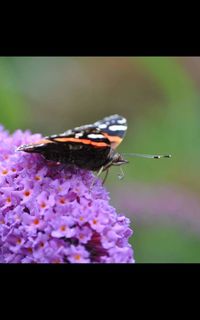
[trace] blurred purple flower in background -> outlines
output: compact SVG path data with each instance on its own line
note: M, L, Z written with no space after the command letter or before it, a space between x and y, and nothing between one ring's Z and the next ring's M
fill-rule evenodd
M198 196L185 188L172 185L157 185L141 183L132 183L125 187L120 187L120 191L115 189L113 193L113 197L117 208L123 208L127 213L127 215L131 220L146 223L165 222L176 223L179 225L185 226L188 230L199 233L200 229L200 201Z
M61 165L44 160L40 155L16 152L16 148L20 145L34 142L42 138L39 134L32 135L29 131L24 132L17 130L12 136L0 126L0 263L7 263L130 263L134 262L132 246L127 242L132 233L129 226L130 222L128 218L117 214L115 209L109 205L109 196L100 180L96 181L91 191L89 189L94 178L93 172Z

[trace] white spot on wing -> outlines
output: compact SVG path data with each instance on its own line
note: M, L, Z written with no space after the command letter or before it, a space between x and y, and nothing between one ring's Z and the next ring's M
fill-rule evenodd
M97 126L101 129L103 129L107 128L107 125L106 124L101 124Z
M126 119L124 118L120 120L117 120L117 123L120 124L125 124L126 123Z
M82 132L75 134L75 138L79 138L83 136L83 132Z
M89 134L87 137L91 139L105 138L104 137L104 136L100 134Z
M127 126L121 125L111 125L110 127L109 125L109 130L112 131L126 131L127 130Z
M67 130L67 131L61 134L59 134L60 137L64 137L68 135L72 134L72 130ZM55 135L56 138L58 135Z
M59 135L56 134L54 135L49 136L52 138L55 138ZM46 138L48 138L47 136Z

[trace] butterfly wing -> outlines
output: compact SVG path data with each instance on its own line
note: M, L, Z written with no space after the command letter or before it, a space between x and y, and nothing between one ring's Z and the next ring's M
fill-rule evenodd
M110 116L103 119L99 121L95 122L94 126L95 125L100 129L102 134L110 141L110 146L111 144L112 149L116 149L118 146L122 141L126 133L127 129L127 119L119 115L115 114L115 115Z
M97 148L110 147L114 149L120 144L124 137L126 133L127 129L127 121L124 117L117 115L112 115L94 123L95 124L90 124L74 128L63 133L58 135L52 135L44 138L53 142L67 143L72 142L90 145Z
M109 139L105 136L104 135L98 127L94 125L87 125L79 127L69 130L61 134L57 135L52 135L44 138L55 143L65 143L63 144L70 143L74 143L78 144L89 145L96 148L100 148L109 147L110 149L110 143Z

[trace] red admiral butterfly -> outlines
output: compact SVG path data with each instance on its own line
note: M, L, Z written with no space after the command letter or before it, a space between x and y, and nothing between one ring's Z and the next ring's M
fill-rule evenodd
M17 150L20 151L24 151L30 153L40 153L48 160L54 161L66 164L71 164L81 168L96 171L98 171L98 175L103 171L108 170L109 167L113 165L118 166L129 162L123 158L124 157L115 151L115 150L125 136L127 129L127 121L124 117L117 115L112 115L94 123L74 128L61 134L48 136L34 144L20 146ZM126 155L152 158L171 157L168 155L165 156L157 155L126 154Z

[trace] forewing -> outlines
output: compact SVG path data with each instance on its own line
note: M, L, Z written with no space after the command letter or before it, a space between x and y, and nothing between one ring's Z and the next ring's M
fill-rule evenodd
M127 121L124 117L117 115L112 115L94 123L95 124L90 124L74 128L63 133L58 135L52 135L44 138L52 141L62 143L68 143L72 142L77 143L91 145L97 148L110 147L114 149L120 144L124 137L126 133L127 129Z

